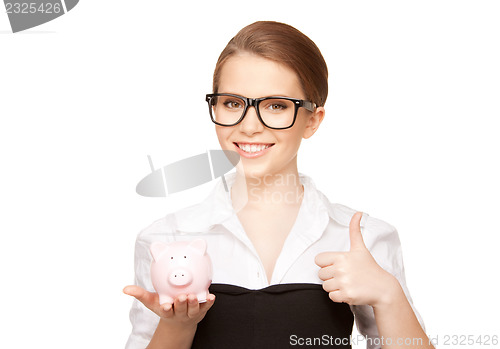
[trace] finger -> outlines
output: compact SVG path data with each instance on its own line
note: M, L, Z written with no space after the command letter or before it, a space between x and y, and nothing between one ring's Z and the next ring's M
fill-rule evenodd
M145 291L145 290L138 286L134 285L129 285L125 287L124 287L122 291L126 294L134 297L137 298L142 295L143 291Z
M335 261L341 253L342 252L322 252L315 257L315 263L320 267L327 267L325 266L333 265Z
M187 299L187 316L190 318L192 318L199 314L200 309L198 300L196 295L190 294Z
M335 267L332 265L328 266L327 266L320 269L318 273L318 277L322 280L325 281L334 277L334 275Z
M174 312L173 305L174 304L166 303L160 306L161 316L165 318L170 318L174 316Z
M179 295L174 301L174 314L177 316L186 316L187 314L187 296L185 295Z
M333 278L323 282L322 288L327 292L331 292L340 290L340 283L337 279Z
M134 297L142 303L149 308L150 307L157 303L158 295L155 293L151 293L140 287L135 285L129 285L124 288L123 291L126 294Z
M350 245L350 251L357 249L364 248L366 248L364 244L363 238L361 232L360 222L362 217L362 212L356 212L352 217L349 225Z
M214 294L209 294L207 297L207 301L203 303L200 304L200 312L206 313L204 312L206 312L211 308L215 301L215 297L216 298Z
M127 286L123 289L123 293L133 296L145 306L152 311L158 315L162 317L172 317L174 313L171 304L167 303L160 305L159 302L159 297L157 293L148 292L148 291L138 286L133 285Z
M329 292L329 298L333 301L338 303L342 303L345 301L341 291L340 290L337 290Z

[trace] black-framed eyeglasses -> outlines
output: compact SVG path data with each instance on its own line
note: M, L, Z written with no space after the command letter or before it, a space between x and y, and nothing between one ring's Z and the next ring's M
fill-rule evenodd
M245 116L249 107L251 106L255 107L257 115L262 124L267 127L273 129L286 129L292 127L295 122L297 114L299 108L302 107L311 112L316 108L316 104L306 100L279 96L273 96L258 98L249 98L234 94L224 93L217 93L215 94L206 94L206 100L208 103L211 120L216 124L222 126L234 126L241 122Z

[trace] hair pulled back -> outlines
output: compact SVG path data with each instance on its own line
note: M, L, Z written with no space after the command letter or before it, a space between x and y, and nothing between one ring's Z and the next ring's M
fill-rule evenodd
M328 93L328 72L326 63L319 49L313 41L297 29L287 24L273 21L257 21L241 29L228 43L220 55L215 67L213 79L213 92L218 93L221 71L224 64L230 57L239 53L249 52L284 65L292 69L297 75L306 98L318 106L324 106Z

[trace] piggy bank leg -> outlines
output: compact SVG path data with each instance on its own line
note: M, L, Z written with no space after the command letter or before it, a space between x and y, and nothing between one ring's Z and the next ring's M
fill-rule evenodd
M174 303L174 299L172 297L165 295L159 295L159 301L160 305L162 305L166 303L172 304Z
M208 292L204 291L202 292L201 292L197 294L197 298L199 303L203 303L207 301Z

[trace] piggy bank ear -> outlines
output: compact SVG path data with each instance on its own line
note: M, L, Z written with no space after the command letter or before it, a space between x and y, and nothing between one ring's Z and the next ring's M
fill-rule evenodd
M153 242L150 247L150 251L152 255L155 262L157 262L160 258L163 253L167 250L168 246L168 244L161 242Z
M196 251L198 254L203 255L205 254L207 248L207 244L205 240L203 239L196 239L191 242L190 242L188 246Z

